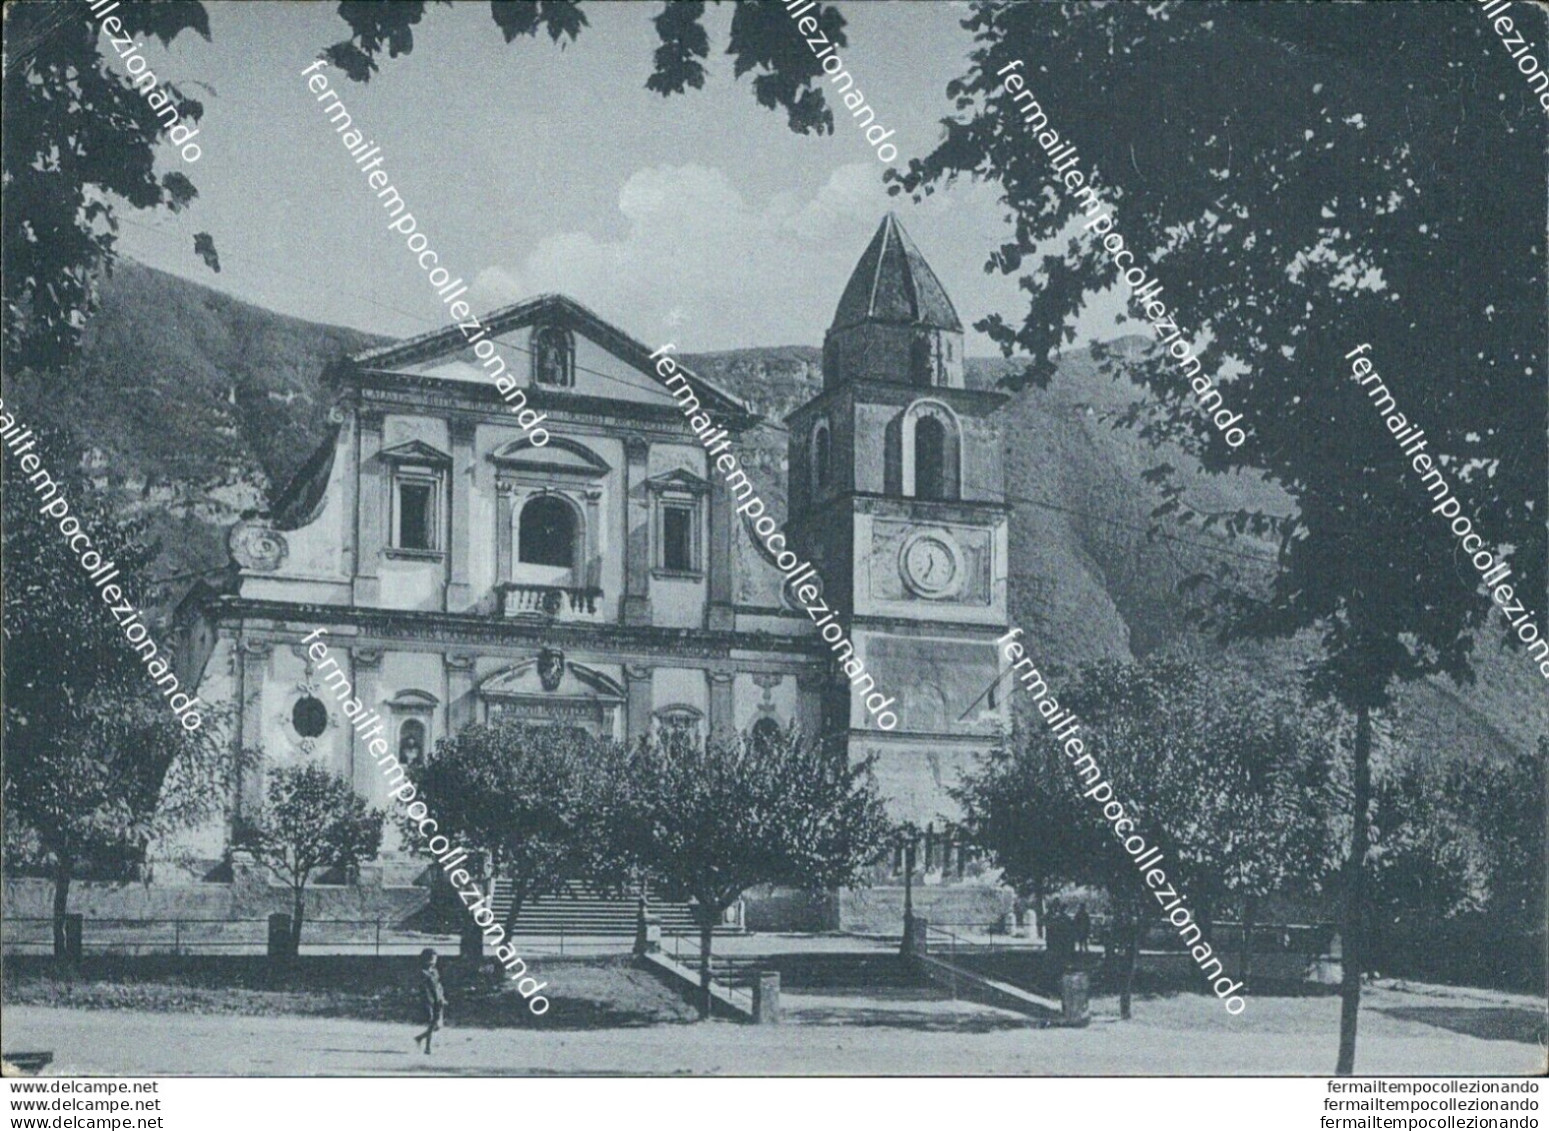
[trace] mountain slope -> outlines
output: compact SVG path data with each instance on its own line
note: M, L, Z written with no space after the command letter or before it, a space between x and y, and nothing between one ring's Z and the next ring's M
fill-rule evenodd
M68 375L9 377L5 394L27 418L69 429L96 453L94 471L128 508L151 514L165 543L157 572L164 578L225 565L224 532L244 511L259 510L313 451L326 426L327 399L319 378L327 362L385 340L351 330L283 317L187 281L126 261L103 284L101 309L87 332L83 359ZM1012 502L1012 612L1052 675L1099 656L1131 657L1170 647L1218 657L1220 650L1185 627L1186 602L1176 591L1181 578L1221 561L1257 571L1267 547L1171 526L1153 540L1149 515L1158 500L1140 474L1162 459L1187 468L1177 453L1157 453L1107 419L1139 391L1099 375L1086 352L1068 354L1049 390L1020 392L1004 410L1005 465ZM1533 667L1518 653L1502 653L1493 630L1479 645L1479 683L1469 690L1438 681L1405 690L1400 703L1410 746L1428 756L1500 757L1549 732L1549 700ZM684 358L688 366L751 403L767 420L745 438L745 457L773 511L784 512L786 435L781 420L821 389L821 351L806 345L729 351ZM1203 509L1260 508L1283 511L1289 504L1274 488L1252 478L1195 476L1188 497ZM1234 649L1227 661L1275 671L1292 672L1312 642ZM969 384L989 388L1012 363L999 359L969 360ZM145 604L177 594L181 585L140 594Z

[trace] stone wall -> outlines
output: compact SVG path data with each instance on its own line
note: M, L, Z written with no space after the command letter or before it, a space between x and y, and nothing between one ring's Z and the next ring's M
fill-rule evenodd
M913 906L916 914L925 918L932 924L941 926L964 925L983 929L999 922L1011 911L1013 896L1009 890L977 884L917 886L913 889ZM876 886L870 888L846 890L839 897L839 925L843 930L864 934L902 934L904 891L903 886Z

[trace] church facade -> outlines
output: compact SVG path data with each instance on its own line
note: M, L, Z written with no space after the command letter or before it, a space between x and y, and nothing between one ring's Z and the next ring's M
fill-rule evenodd
M327 680L340 671L404 763L429 755L438 739L498 717L571 725L623 740L661 728L746 732L797 724L805 735L845 744L853 758L875 755L878 780L896 818L941 828L955 808L946 792L964 762L993 743L1010 719L998 691L995 637L1007 630L1008 521L996 413L1004 395L963 387L963 329L944 289L894 216L887 216L859 260L824 342L823 391L788 417L787 542L811 561L878 689L897 699L895 729L879 731L752 529L738 519L725 482L660 379L648 347L563 295L532 298L484 317L499 369L453 326L339 360L324 376L336 392L326 439L264 516L237 524L228 538L232 564L222 585L201 585L179 607L183 658L207 703L231 705L231 742L258 755L236 787L226 828L206 831L198 854L219 857L262 797L267 769L319 759L374 804L386 806L386 783ZM736 396L688 373L696 398L736 446L761 418ZM424 864L392 844L366 883L409 884ZM521 427L491 377L515 377L543 428ZM322 629L335 670L321 673L302 638Z

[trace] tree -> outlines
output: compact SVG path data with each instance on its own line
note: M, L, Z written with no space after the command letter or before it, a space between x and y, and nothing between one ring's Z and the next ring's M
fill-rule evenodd
M71 884L80 872L123 878L145 864L150 847L221 814L239 761L219 740L221 712L204 710L203 725L192 733L182 726L153 680L173 657L143 657L124 637L112 613L79 564L57 519L40 513L31 485L5 470L0 476L3 505L3 722L5 739L4 810L8 871L43 869L53 880L52 916L55 955L65 954L64 926ZM62 436L43 430L36 436L47 467L58 470L61 497L104 561L113 560L127 578L135 577L156 554L143 540L143 522L122 519L78 472L79 456ZM133 582L121 586L133 597Z
M1244 916L1244 973L1247 979L1249 939L1258 900L1296 884L1315 885L1331 871L1336 851L1330 810L1340 787L1331 769L1337 747L1328 712L1306 712L1290 693L1227 669L1207 670L1186 661L1157 657L1136 663L1101 661L1085 665L1059 697L1083 722L1085 745L1148 844L1160 845L1169 861L1167 872L1209 933L1212 909L1225 900L1236 901ZM965 777L957 793L976 841L992 852L1017 890L1061 883L1091 883L1107 891L1118 919L1121 1017L1129 1018L1140 942L1157 909L1137 870L1090 799L1083 796L1059 742L1040 726L1011 751L993 752Z
M989 257L990 269L1020 275L1030 306L1019 322L993 315L977 325L1003 345L1033 358L1015 384L1044 383L1086 297L1120 280L1107 248L1070 225L1083 218L1002 75L1017 59L1062 143L1074 143L1128 250L1166 285L1166 316L1209 343L1198 355L1229 411L1243 414L1246 442L1232 448L1195 401L1197 390L1161 349L1136 362L1108 353L1108 368L1141 381L1150 395L1124 418L1149 440L1174 442L1212 474L1250 468L1289 494L1293 512L1208 514L1191 506L1171 463L1153 469L1165 513L1238 535L1275 536L1277 573L1268 589L1218 574L1210 623L1226 640L1317 634L1323 651L1309 672L1311 689L1353 714L1351 837L1342 880L1346 952L1337 1072L1353 1072L1369 816L1372 715L1389 705L1394 684L1440 672L1467 682L1474 639L1491 614L1447 524L1438 518L1365 389L1349 380L1351 347L1370 341L1382 375L1496 546L1508 545L1518 593L1545 594L1545 440L1542 415L1521 410L1540 401L1544 369L1544 271L1536 222L1545 187L1542 112L1486 22L1466 5L1243 5L1165 2L1109 5L980 3L963 25L977 36L967 73L947 87L958 108L938 149L912 165L898 187L922 195L960 175L996 180L1016 233ZM1461 169L1493 170L1488 207ZM1380 69L1367 58L1371 42L1396 45Z
M305 911L305 889L314 874L325 868L353 869L376 856L382 842L384 812L368 805L345 780L310 762L297 766L283 766L270 773L266 788L266 804L252 817L246 845L274 876L290 886L292 893L292 915L289 953L293 958L298 953Z
M1486 831L1474 826L1468 802L1469 774L1463 765L1433 766L1412 757L1375 775L1370 864L1368 945L1364 974L1383 967L1395 941L1398 947L1482 908L1487 894Z
M84 6L15 2L5 4L4 135L0 145L0 179L8 200L0 226L0 275L3 279L3 361L8 371L22 366L60 368L77 354L82 327L96 307L96 274L111 261L118 227L117 208L183 210L198 194L187 174L175 169L158 177L154 168L165 122L118 61L108 62L103 53L110 38ZM129 38L153 36L166 45L188 30L209 38L208 20L202 3L180 0L174 3L121 3L113 14ZM204 108L172 84L161 82L184 120L199 121ZM218 271L213 241L207 232L195 236L195 251Z
M1340 721L1330 709L1305 706L1295 692L1224 665L1210 666L1158 656L1131 664L1103 661L1085 666L1065 692L1066 704L1084 719L1113 784L1149 818L1155 842L1164 845L1177 876L1208 925L1221 903L1234 903L1241 915L1241 978L1246 981L1251 971L1251 938L1261 900L1274 893L1318 887L1337 867L1337 826L1332 814L1344 792L1335 765L1340 755Z
M1032 903L1040 927L1044 923L1046 898L1062 884L1075 882L1085 874L1094 843L1090 830L1074 819L1080 799L1068 786L1070 772L1057 751L1039 742L994 749L975 763L949 792L961 808L963 831L975 844L992 854L1002 873L1001 878L1021 899Z
M864 869L887 850L889 828L868 761L854 765L787 730L778 740L754 742L748 736L701 739L678 733L639 742L625 764L627 776L618 795L620 851L661 882L672 898L692 897L700 939L701 1018L710 1017L712 933L726 911L749 887L766 882L810 889L830 889L864 883Z
M587 835L582 787L603 760L608 744L578 728L535 726L509 721L489 725L477 724L439 742L432 757L410 766L409 774L423 800L436 819L440 833L484 854L492 874L511 882L512 900L504 926L507 934L513 932L522 908L533 900L562 891L565 882L579 872L588 872L588 853L595 839ZM405 837L418 846L422 840L415 824L405 823Z
M1475 789L1468 797L1473 826L1483 839L1488 879L1487 908L1494 919L1511 929L1543 934L1546 920L1545 890L1546 838L1544 808L1546 767L1549 763L1549 737L1540 735L1535 752L1522 751L1509 763L1493 766L1470 780Z

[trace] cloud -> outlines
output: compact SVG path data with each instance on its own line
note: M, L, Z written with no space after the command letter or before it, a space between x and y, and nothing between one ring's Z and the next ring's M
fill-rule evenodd
M631 175L620 188L617 206L625 226L621 237L606 240L578 230L546 235L517 265L491 265L479 274L472 290L482 304L498 305L544 291L565 292L643 341L676 340L685 351L799 343L819 344L848 276L885 211L900 204L887 195L875 162L842 166L808 199L786 191L757 204L745 199L722 170L695 164L642 168Z

